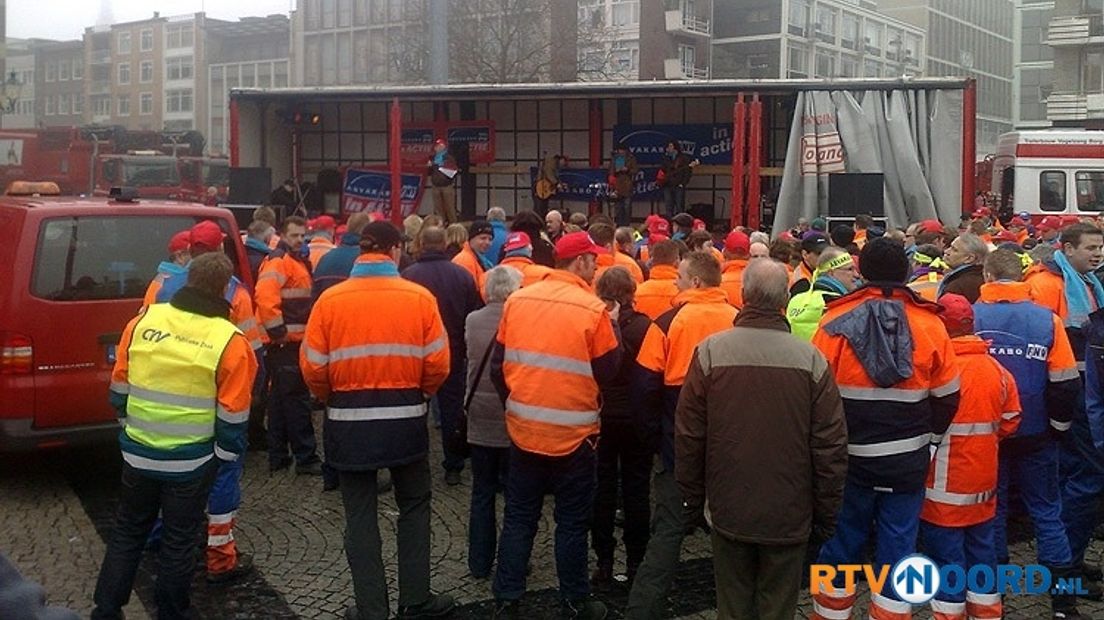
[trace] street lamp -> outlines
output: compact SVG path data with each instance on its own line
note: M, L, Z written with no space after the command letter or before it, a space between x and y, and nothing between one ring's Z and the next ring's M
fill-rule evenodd
M22 91L23 83L19 81L15 70L11 70L8 75L0 87L0 113L6 114L10 114L14 113Z

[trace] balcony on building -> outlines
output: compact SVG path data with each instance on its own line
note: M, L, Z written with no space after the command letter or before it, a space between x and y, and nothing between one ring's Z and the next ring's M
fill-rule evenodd
M665 12L666 26L667 33L699 37L710 38L712 34L712 26L710 20L698 16L683 8L671 10Z
M1055 92L1050 94L1046 102L1047 120L1054 122L1071 121L1080 121L1104 119L1104 93L1071 93Z
M665 59L664 67L665 71L665 78L669 80L702 80L709 79L710 73L708 67L700 67L683 62L682 59L676 58Z
M1083 15L1079 16L1067 16L1053 17L1049 23L1046 43L1051 46L1081 46L1096 43L1104 43L1104 15Z

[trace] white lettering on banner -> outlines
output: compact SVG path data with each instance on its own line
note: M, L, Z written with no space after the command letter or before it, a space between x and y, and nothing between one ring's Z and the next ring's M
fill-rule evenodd
M808 133L802 136L802 176L821 174L838 173L845 172L845 159L843 147L840 136L838 132L820 134Z

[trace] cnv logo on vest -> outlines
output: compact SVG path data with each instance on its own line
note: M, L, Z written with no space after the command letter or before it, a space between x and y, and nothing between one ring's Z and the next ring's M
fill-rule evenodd
M172 335L170 332L166 332L158 329L150 328L146 328L141 335L142 339L150 342L159 343Z
M892 591L902 601L915 605L922 605L932 600L941 588L945 593L953 595L965 592L1042 595L1047 594L1086 594L1080 578L1062 578L1054 580L1049 569L1041 565L977 565L966 567L955 564L939 565L919 553L904 558L891 568L887 566L875 567L871 565L811 565L810 570L810 590L812 594L829 593L835 590L833 583L841 574L844 580L843 588L847 596L856 593L856 585L860 574L869 585L871 592L885 595Z

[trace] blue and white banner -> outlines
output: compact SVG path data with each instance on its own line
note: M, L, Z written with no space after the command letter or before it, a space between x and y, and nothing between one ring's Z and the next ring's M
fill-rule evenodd
M590 202L594 200L606 200L610 192L608 181L608 168L561 168L558 174L561 183L567 187L556 192L551 199L584 202ZM658 168L646 168L638 171L634 186L633 200L662 200L662 190L656 179ZM536 167L530 167L531 183L535 185L538 172Z
M342 211L345 215L360 212L381 212L385 217L390 218L391 177L389 171L369 170L354 168L346 168L343 186ZM423 176L415 174L401 174L401 194L402 214L404 218L416 211L422 193Z
M731 124L688 124L684 125L615 125L613 131L614 144L625 143L641 165L657 165L662 162L667 142L673 140L680 144L684 152L704 165L730 165L732 161L733 137L733 128Z

